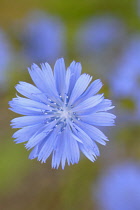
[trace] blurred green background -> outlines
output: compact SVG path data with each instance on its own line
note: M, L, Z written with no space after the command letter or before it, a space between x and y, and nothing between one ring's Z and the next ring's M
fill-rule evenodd
M82 156L79 163L70 167L66 166L64 170L59 169L57 170L51 169L51 159L49 159L45 165L35 160L28 160L29 152L25 149L23 145L15 145L11 137L14 131L10 127L10 120L18 115L8 110L8 101L12 99L15 95L15 91L14 86L20 81L30 81L25 64L21 63L15 58L15 62L11 66L11 75L8 75L10 87L8 91L0 94L0 117L0 173L0 210L75 210L79 209L84 210L97 210L96 201L93 195L94 188L99 177L106 167L120 161L124 160L128 158L136 160L140 160L140 125L132 123L121 125L121 127L117 121L117 126L106 130L106 135L109 136L110 142L108 142L106 147L100 146L101 155L94 164L92 163L84 157ZM8 35L14 47L15 51L19 49L19 44L15 37L14 33L15 22L23 18L33 10L41 10L50 14L59 16L65 24L67 32L67 54L66 61L67 67L72 60L76 60L81 62L83 66L83 72L94 74L94 70L87 66L83 56L80 61L80 56L75 53L74 38L77 28L84 20L95 15L112 14L122 19L128 28L130 33L140 30L140 18L137 9L137 2L133 0L79 0L75 1L57 0L9 0L0 0L0 26ZM105 96L109 97L106 83L102 91L105 91ZM23 71L19 71L20 68L25 70ZM126 106L130 105L126 101ZM120 103L116 109L119 109Z

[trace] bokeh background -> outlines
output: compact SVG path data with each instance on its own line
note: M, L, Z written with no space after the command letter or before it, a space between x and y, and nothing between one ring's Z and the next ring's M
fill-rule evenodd
M140 0L79 0L75 1L57 0L0 0L0 210L75 210L79 209L84 210L139 210L140 208ZM15 145L12 139L12 135L14 131L10 127L10 120L18 115L8 110L8 101L15 97L16 92L14 86L20 81L31 82L27 69L34 62L38 64L47 60L53 67L55 60L60 57L65 57L67 67L72 60L81 61L83 68L83 72L88 73L96 78L100 78L104 84L101 92L105 92L105 97L111 99L116 107L112 112L117 115L116 126L109 128L101 128L109 138L110 140L105 147L99 145L101 155L94 164L82 156L80 162L76 165L57 170L51 169L51 159L49 159L45 165L35 160L28 160L29 151L25 150L24 145Z

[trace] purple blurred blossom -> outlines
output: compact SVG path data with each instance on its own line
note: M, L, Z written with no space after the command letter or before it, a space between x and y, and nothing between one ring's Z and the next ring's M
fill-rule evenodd
M47 60L49 62L53 62L59 57L64 56L65 50L65 29L63 24L59 19L58 17L55 17L44 13L40 11L34 11L26 18L24 24L21 39L22 39L24 55L30 62L43 62Z
M139 183L140 177L140 166L135 163L131 162L124 162L124 163L114 166L108 170L107 169L107 173L103 174L101 179L99 181L98 188L97 186L96 196L99 207L100 210L139 210L140 208L140 181Z
M8 81L6 80L8 80L7 75L8 77L8 70L11 60L12 55L11 52L11 46L7 36L3 30L1 28L0 31L0 75L1 73L0 80L0 90L1 88L0 92L7 88L8 84L7 85Z
M110 47L113 47L117 43L121 41L122 37L124 37L125 31L124 26L120 20L110 15L106 15L102 16L97 16L90 19L83 24L77 33L76 40L79 51L82 54L88 54L100 52L100 51L105 50Z
M96 16L90 19L83 24L79 30L76 35L76 45L75 43L77 54L83 57L91 67L94 71L94 73L98 71L98 75L102 76L107 81L109 75L113 68L115 63L118 56L119 49L122 47L122 43L125 38L126 32L126 28L122 20L114 16L107 14L109 15Z
M135 104L136 108L136 112L140 114L140 66L140 35L139 35L132 37L126 44L126 45L122 53L112 74L109 79L110 85L110 89L112 92L112 94L115 98L120 99L127 99L125 98L132 100Z

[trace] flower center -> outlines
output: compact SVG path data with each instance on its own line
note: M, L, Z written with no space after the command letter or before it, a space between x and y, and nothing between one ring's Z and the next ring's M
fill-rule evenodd
M45 110L44 115L45 113L47 117L46 122L47 123L48 123L55 120L56 121L57 121L55 126L53 127L57 127L58 124L62 124L62 130L64 130L68 122L69 123L73 123L76 118L76 120L80 120L80 119L76 113L71 110L73 108L72 104L71 106L66 105L68 104L66 103L60 105L48 98L48 100L50 103L49 102L48 107L53 108L50 110Z
M67 119L69 114L68 110L63 109L65 110L61 111L61 117L66 119L66 117Z
M57 112L59 115L61 119L66 120L71 117L70 109L68 107L64 106L65 107L61 108L62 109Z

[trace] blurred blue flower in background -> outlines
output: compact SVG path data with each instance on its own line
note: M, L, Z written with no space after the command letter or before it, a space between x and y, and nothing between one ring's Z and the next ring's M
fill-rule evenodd
M47 14L46 14L40 11L35 11L29 14L25 20L21 36L23 46L24 50L24 56L31 62L35 62L39 63L44 62L47 60L52 63L53 62L59 57L64 56L65 50L65 29L63 23L58 19L60 18Z
M22 128L14 133L13 137L16 138L15 143L28 142L25 144L27 149L33 149L29 157L31 159L37 158L40 162L46 162L46 160L52 153L52 167L57 169L61 163L63 170L67 161L68 165L78 163L80 156L80 151L90 160L94 162L97 156L99 156L99 149L95 142L105 145L108 140L106 136L97 128L94 126L113 126L114 122L115 116L107 111L113 108L112 103L110 100L104 98L103 94L97 94L100 89L101 89L102 85L101 81L98 79L91 83L92 77L87 74L81 74L82 67L80 63L72 62L66 71L64 59L58 59L55 64L54 69L54 75L51 68L48 63L41 64L41 68L34 63L29 71L30 75L36 87L35 86L25 82L21 82L16 86L16 90L21 94L27 98L20 97L18 96L9 102L12 111L24 115L28 115L13 119L11 124L13 128Z
M7 89L8 85L8 70L11 60L11 46L7 36L3 30L1 28L0 31L0 92L1 92Z
M83 24L77 33L76 40L79 51L82 54L86 54L91 55L91 53L97 53L107 49L110 47L112 47L118 43L119 42L120 42L125 33L124 25L122 24L120 20L113 16L109 15L104 15L95 17L97 16L90 19Z
M106 174L103 174L101 179L99 179L99 183L98 187L96 191L96 196L100 210L139 210L140 208L140 165L138 165L134 162L125 162L114 166L108 170Z
M85 22L77 32L76 37L76 45L75 43L77 54L83 57L87 60L90 65L94 68L94 72L97 72L106 79L108 75L112 70L114 66L114 63L118 54L119 49L122 45L122 43L125 37L126 32L126 28L122 20L114 16L107 14L106 15L96 16L92 18Z
M110 89L112 93L113 96L119 99L121 98L123 99L128 98L134 101L136 108L136 112L138 115L138 111L140 115L140 111L140 63L140 35L137 35L127 41L123 51L118 61L114 70L110 76L109 78L110 80Z

